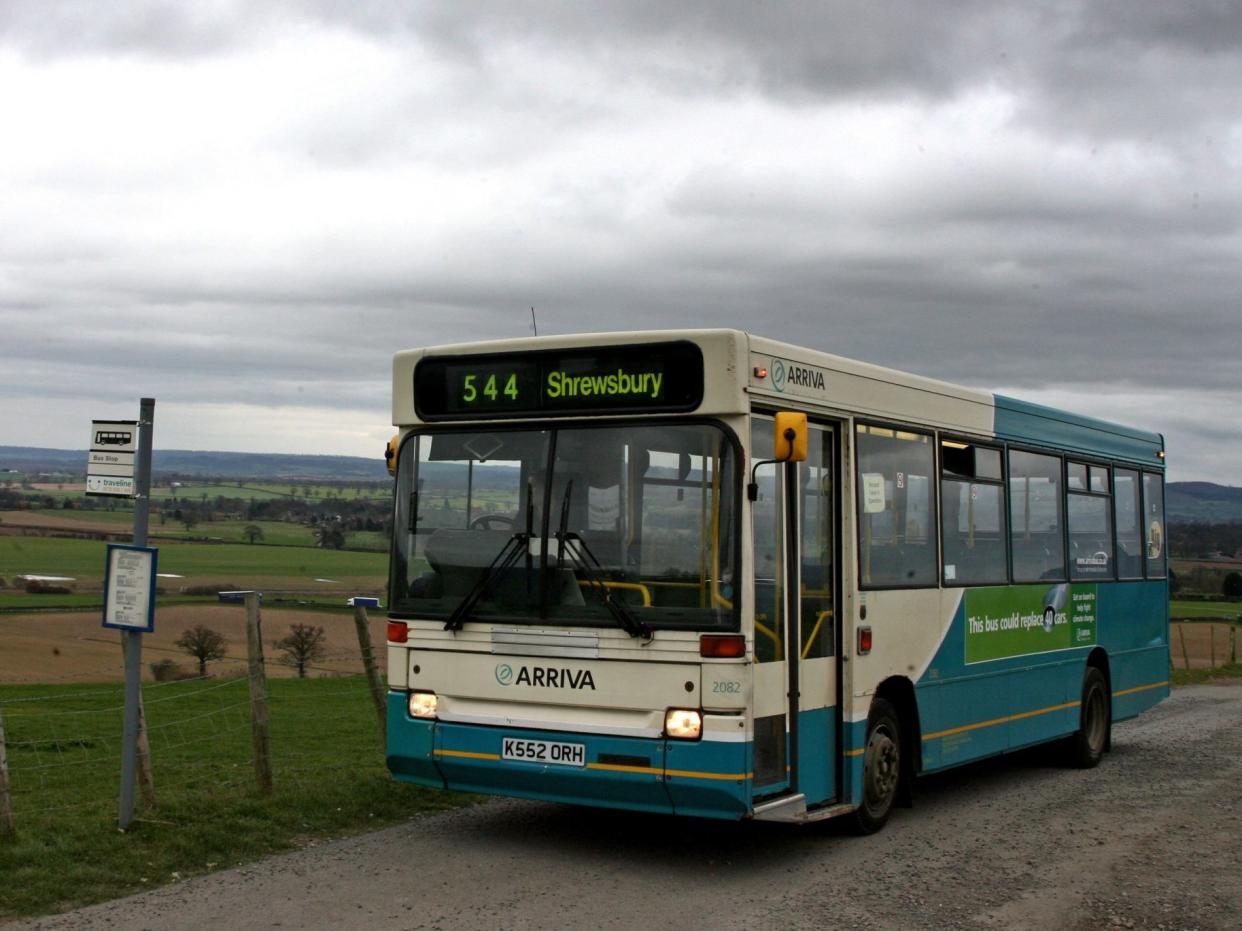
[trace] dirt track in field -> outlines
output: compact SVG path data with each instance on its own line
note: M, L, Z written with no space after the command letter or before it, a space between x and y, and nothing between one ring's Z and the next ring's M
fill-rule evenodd
M0 616L0 684L16 684L120 681L124 678L119 631L104 629L98 612L59 613ZM183 605L158 608L154 633L143 635L143 680L151 681L150 664L169 657L191 672L196 672L196 662L173 644L186 629L200 623L222 634L228 640L227 658L208 664L208 673L220 676L242 674L246 671L245 608L241 605ZM354 621L351 614L263 608L262 625L269 676L294 675L294 670L279 664L271 642L286 635L292 622L325 627L328 655L311 670L311 676L363 672ZM382 665L387 622L380 612L371 612L371 636Z
M853 839L834 824L797 828L770 824L713 822L579 809L543 803L500 801L427 818L366 836L314 846L240 869L180 882L129 898L3 930L228 928L233 931L282 927L329 931L392 929L712 929L718 931L763 928L809 931L828 928L1101 929L1234 929L1242 926L1242 872L1238 867L1242 821L1242 682L1181 688L1160 707L1115 729L1113 750L1096 771L1068 770L1051 764L1046 751L1004 757L920 781L913 810L900 810L881 834Z

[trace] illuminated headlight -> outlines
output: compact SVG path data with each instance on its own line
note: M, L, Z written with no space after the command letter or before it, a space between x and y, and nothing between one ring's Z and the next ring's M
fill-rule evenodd
M668 709L666 712L664 729L666 738L690 740L698 739L702 732L702 715L700 711L687 709Z
M415 691L410 693L408 703L408 710L411 717L427 719L434 719L437 714L437 696L434 692Z

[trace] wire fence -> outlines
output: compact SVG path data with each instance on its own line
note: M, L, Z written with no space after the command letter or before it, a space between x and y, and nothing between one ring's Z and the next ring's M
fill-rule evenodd
M121 778L124 702L123 663L106 660L91 668L59 673L38 684L0 685L0 833L56 831L68 822L88 821L115 829ZM318 616L307 626L324 632L317 648L302 657L300 677L294 664L282 661L276 643L291 626L274 610L261 620L270 724L272 792L313 795L329 783L335 790L355 779L386 778L382 718L377 717L375 686L379 673L368 679L358 632L366 623L338 614ZM263 793L257 780L250 682L235 659L211 663L208 675L181 675L170 681L145 681L142 688L146 766L139 769L147 790L138 806L137 821L174 816L229 798L240 801ZM4 659L0 655L0 683L4 682ZM152 663L148 662L144 678L151 679Z
M40 684L0 685L0 832L57 830L66 820L89 818L102 825L116 823L120 782L124 703L123 664L103 656L97 665L49 676ZM280 611L271 611L263 620L262 639L266 661L271 758L268 762L274 793L310 793L349 785L351 780L385 778L382 714L377 715L375 684L368 680L356 619L337 614L315 619L329 634L303 663L303 679L274 646L290 626ZM227 798L245 799L259 792L254 743L251 688L241 660L235 657L207 675L145 682L142 688L149 780L153 795L139 811L139 820ZM1236 664L1240 624L1236 618L1175 619L1170 629L1170 655L1175 668L1208 669ZM383 650L383 636L376 630L375 640ZM244 615L243 605L231 610Z
M1242 625L1237 618L1203 618L1173 618L1170 627L1170 661L1175 668L1209 670L1238 664L1238 651L1239 629Z

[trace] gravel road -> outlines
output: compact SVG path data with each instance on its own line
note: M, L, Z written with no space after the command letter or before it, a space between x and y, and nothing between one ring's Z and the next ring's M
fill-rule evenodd
M375 929L711 928L1062 928L1235 929L1242 921L1242 683L1183 688L1145 717L1115 727L1112 752L1094 772L1058 768L1043 750L1002 758L920 781L914 810L900 810L883 833L854 839L832 824L799 829L772 824L691 821L505 800L418 820L362 837L333 842L83 910L0 929L75 929L258 928Z

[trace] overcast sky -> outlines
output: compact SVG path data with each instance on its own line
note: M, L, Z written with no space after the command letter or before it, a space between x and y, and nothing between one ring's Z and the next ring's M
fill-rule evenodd
M390 358L396 349L468 339L529 335L532 304L542 333L723 325L1165 432L1172 478L1242 483L1242 4L1228 0L1011 3L955 2L422 2L199 0L0 0L0 444L84 448L91 418L135 417L140 395L157 397L156 447L379 455L390 429Z

